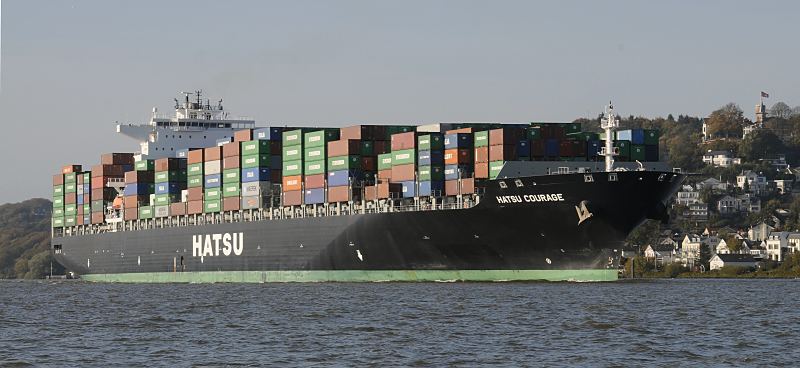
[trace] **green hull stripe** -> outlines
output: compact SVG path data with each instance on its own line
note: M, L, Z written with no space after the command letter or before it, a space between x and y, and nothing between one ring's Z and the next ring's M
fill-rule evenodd
M401 281L424 282L461 281L489 281L493 282L506 281L617 281L617 271L612 269L577 269L575 270L388 270L383 271L351 270L319 271L228 271L133 273L105 274L93 274L81 275L82 279L95 282L167 283L211 283L220 282L243 283L278 282L386 282Z

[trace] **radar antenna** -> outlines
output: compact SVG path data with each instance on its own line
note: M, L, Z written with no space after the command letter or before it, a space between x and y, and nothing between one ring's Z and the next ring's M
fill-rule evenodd
M613 111L613 106L610 100L609 103L605 110L605 114L601 121L601 127L605 132L605 146L601 148L600 155L605 156L605 171L610 173L613 169L614 159L613 157L618 155L618 149L613 146L614 133L619 124Z

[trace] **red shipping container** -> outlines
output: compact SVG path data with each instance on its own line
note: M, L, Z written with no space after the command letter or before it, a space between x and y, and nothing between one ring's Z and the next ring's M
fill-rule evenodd
M370 186L366 186L364 190L365 190L365 200L369 201L378 199L377 198L377 187L376 185L372 185Z
M391 172L391 181L396 182L415 180L415 164L406 164L404 165L396 165L392 167Z
M475 149L475 153L474 157L476 163L487 163L489 160L489 148L488 146L485 146L481 147L476 147Z
M587 142L585 141L572 141L572 146L574 156L577 157L586 156L586 148Z
M361 201L361 189L353 189L352 192L348 186L339 186L337 187L328 187L328 195L327 199L328 203L342 202L353 201Z
M191 164L202 163L204 160L204 150L202 149L193 149L191 150L190 150L187 156L187 164Z
M76 193L65 193L64 196L64 203L67 204L74 204L77 202L77 198Z
M53 175L53 184L54 186L59 185L63 185L64 183L64 181L63 174L55 174L57 175Z
M124 210L123 220L124 219L125 221L136 220L138 219L138 208L130 208L126 210Z
M462 178L461 186L462 194L471 194L475 192L475 179L473 178Z
M383 170L379 170L378 173L378 179L390 180L392 176L392 170L390 169L387 169Z
M97 188L101 188L106 186L109 180L124 180L124 177L121 175L117 175L115 176L106 176L92 177L91 180L90 186L92 189Z
M378 198L385 199L395 197L399 197L402 192L402 184L398 183L393 183L383 182L377 184L377 192Z
M82 167L81 165L67 165L62 167L62 174L76 173L81 171Z
M134 153L108 153L101 156L100 164L105 165L134 165Z
M487 162L481 162L475 164L475 177L481 179L488 179L489 177L489 167Z
M78 214L76 218L76 225L84 225L84 218L82 214Z
M374 138L375 127L370 125L357 125L341 128L340 129L340 140L370 140Z
M84 184L84 176L80 174L76 176L76 184L80 185Z
M199 214L203 213L204 208L203 207L203 201L191 201L187 203L187 214Z
M404 133L393 134L391 137L391 150L393 151L398 150L411 149L415 148L416 142L416 136L415 132L408 132Z
M123 199L125 209L126 208L137 208L141 205L145 206L149 205L150 200L149 195L133 195L131 196L125 196Z
M282 142L278 141L271 141L270 146L269 144L270 154L272 156L281 156L282 154Z
M571 142L572 141L561 141L559 147L559 155L562 157L574 157L573 146Z
M524 133L523 129L507 127L505 128L493 129L489 131L489 145L515 145L521 140Z
M192 187L187 189L187 200L190 201L198 201L203 199L204 191L203 187Z
M78 205L76 209L77 211L77 216L81 218L83 217L84 213L84 206L82 205Z
M374 141L373 146L373 150L375 155L378 155L387 153L391 152L390 147L390 143L387 141Z
M530 141L531 152L531 156L534 157L540 157L544 156L545 149L545 145L544 140L534 140Z
M100 224L104 222L104 213L102 212L93 212L91 215L91 224Z
M361 159L361 166L363 171L369 171L373 172L377 170L377 158L374 156L362 156Z
M235 211L240 209L241 201L240 197L236 196L237 197L229 197L223 198L223 211Z
M156 159L154 163L154 167L156 172L161 172L178 170L186 167L185 160L180 158L159 158L161 159Z
M459 129L455 129L446 131L445 134L464 133L473 133L473 128L461 128Z
M305 189L324 188L325 184L326 174L318 174L316 175L309 175L305 176Z
M117 194L116 190L112 188L106 188L102 187L96 188L93 187L91 190L91 199L96 200L102 199L108 201L110 201L116 198Z
M286 206L301 205L303 201L303 191L299 190L293 191L283 191L283 205Z
M123 167L119 165L93 165L91 171L91 176L92 178L105 176L110 177L123 177L124 173Z
M224 169L239 168L240 166L240 156L236 155L238 156L225 157L223 158L222 163L222 168Z
M185 215L187 212L187 203L181 202L177 203L174 203L170 204L170 215L173 216Z
M349 139L343 140L331 141L327 143L327 156L330 157L342 156L351 155L356 155L360 154L360 140Z
M472 154L472 149L464 148L459 149L448 149L444 151L444 164L468 164L473 162Z
M252 131L252 129L243 129L234 132L234 142L241 142L253 140Z
M459 194L458 187L458 180L448 180L446 181L445 182L445 195L451 196L452 195L457 195Z
M222 148L218 146L216 146L212 147L204 148L204 162L214 161L219 160L221 160L222 156Z
M241 147L239 142L233 142L222 145L222 157L230 157L239 156L240 154L240 147Z
M489 147L489 161L510 161L517 160L517 145L496 145Z
M154 172L150 171L129 171L124 173L125 182L126 184L139 183L154 183Z
M285 192L293 191L297 191L301 193L300 195L302 198L302 185L303 175L297 175L291 176L283 177L282 184L282 190Z

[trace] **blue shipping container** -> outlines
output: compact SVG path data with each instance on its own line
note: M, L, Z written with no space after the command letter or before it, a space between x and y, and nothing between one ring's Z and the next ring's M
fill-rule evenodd
M473 145L473 141L472 134L466 133L452 133L444 135L444 145L445 149L464 148L471 148Z
M266 181L270 180L270 168L246 168L241 170L241 182L245 183L247 182Z
M522 157L530 157L531 155L531 150L529 142L526 140L520 140L517 146L517 156Z
M84 204L84 200L83 195L78 195L77 198L77 204Z
M416 196L416 185L415 181L403 181L402 183L401 181L402 187L402 196L405 198L412 198Z
M210 175L205 175L204 180L204 184L205 188L216 188L221 186L221 174L214 174Z
M155 186L155 194L179 194L182 188L176 183L172 182L166 183L157 183Z
M560 156L559 155L559 145L560 143L558 139L556 139L550 138L552 139L547 139L545 142L545 156L552 157Z
M438 181L420 181L419 184L419 196L439 196L443 195L444 186L444 182Z
M459 171L461 172L460 174L461 178L465 178L470 177L472 172L469 168L469 166L452 164L450 165L445 165L444 170L445 180L455 180L459 178Z
M328 187L342 186L346 186L350 183L349 178L353 178L354 182L363 179L363 173L358 170L340 170L338 171L333 171L328 173Z
M444 156L442 151L418 151L418 166L431 166L433 165L440 166L444 164Z
M152 189L152 185L147 183L132 183L126 185L123 193L125 197L126 196L132 196L150 194Z
M175 156L177 158L187 158L188 156L189 149L180 149L182 150L177 150Z
M85 184L83 185L84 193L90 193L90 184Z
M252 133L254 141L255 140L270 140L270 128L260 128L258 129L254 129Z
M324 203L325 199L325 188L316 188L314 189L309 189L305 190L304 199L304 204L317 204Z
M131 171L135 170L134 169L134 166L132 165L121 165L124 172Z
M228 138L217 139L216 141L216 145L219 146L229 143L233 141L233 139L232 137L228 137Z
M629 140L633 144L639 145L643 145L645 136L643 129L634 129L630 130L622 130L617 132L617 140Z

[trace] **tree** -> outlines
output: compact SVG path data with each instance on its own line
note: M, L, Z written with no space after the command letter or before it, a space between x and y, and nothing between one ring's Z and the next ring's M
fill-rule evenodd
M699 264L703 266L705 270L709 270L709 264L711 257L711 253L710 246L706 244L702 244L700 245L699 256Z
M791 116L800 116L800 106L795 106L792 110Z
M742 247L742 241L733 234L728 234L723 237L730 251L734 253L740 251Z
M781 101L776 103L771 107L769 111L770 115L776 117L784 119L788 119L792 114L792 108L785 103Z
M629 244L640 245L644 249L648 245L655 244L659 235L659 222L657 221L648 219L642 224L630 233L626 240Z
M773 157L778 154L783 154L786 150L785 143L772 132L768 130L758 130L749 135L744 139L740 143L738 152L742 157L748 161L754 161L765 158Z
M749 122L744 116L743 112L739 106L733 103L730 103L711 113L711 115L705 120L708 130L708 134L712 137L741 137L743 126Z

